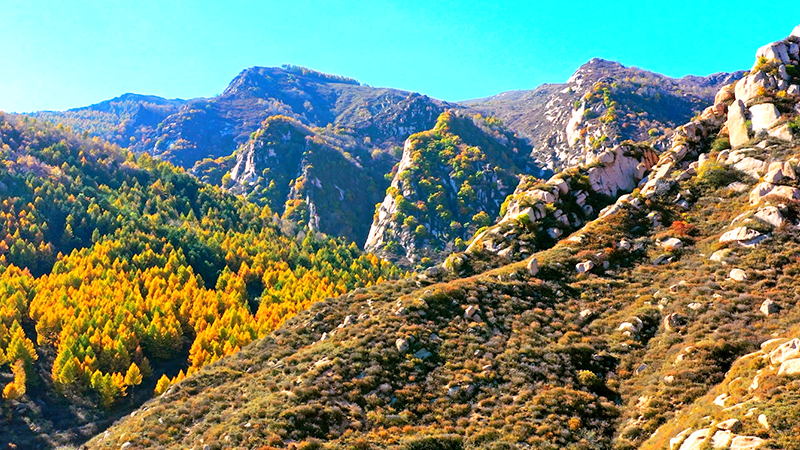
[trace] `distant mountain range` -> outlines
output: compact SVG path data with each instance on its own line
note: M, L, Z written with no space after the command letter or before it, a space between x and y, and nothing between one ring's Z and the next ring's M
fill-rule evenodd
M508 146L508 135L520 138L513 146L525 171L512 173L545 176L570 165L585 163L601 152L627 140L649 143L658 149L666 148L668 132L709 106L717 89L741 77L743 72L677 79L595 58L577 70L565 84L548 84L531 91L514 91L479 100L451 103L400 90L365 86L352 79L294 66L278 68L252 67L239 74L220 95L210 99L172 100L129 94L91 106L62 112L39 112L32 116L66 125L187 168L204 181L220 185L314 229L351 239L364 247L375 215L374 227L381 227L375 204L387 196L395 165L409 166L401 161L403 144L409 136L432 129L443 112L453 110L457 115L491 117L496 136L486 136L483 145ZM406 237L399 240L370 238L369 248L404 265L429 264L456 247L455 239L468 240L482 222L471 219L482 210L493 222L505 197L514 187L491 182L480 195L494 199L491 203L457 198L463 186L447 184L455 191L446 193L448 203L458 204L458 234L448 230L451 221L417 221L413 227L426 226L425 238L413 243ZM472 165L463 176L472 177L492 161ZM424 256L410 252L408 247L428 248ZM435 176L414 170L414 177ZM428 200L410 192L415 202ZM282 126L284 135L278 136L275 131Z

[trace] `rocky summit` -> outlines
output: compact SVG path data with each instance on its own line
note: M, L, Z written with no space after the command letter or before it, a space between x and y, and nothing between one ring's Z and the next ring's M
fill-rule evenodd
M676 79L598 59L587 62L568 81L455 104L408 92L367 86L353 79L294 66L246 69L218 97L183 101L128 95L80 110L0 116L0 238L0 430L0 444L12 448L163 449L414 450L603 449L615 450L800 449L800 69L800 25L787 37L754 50L754 64L746 71Z

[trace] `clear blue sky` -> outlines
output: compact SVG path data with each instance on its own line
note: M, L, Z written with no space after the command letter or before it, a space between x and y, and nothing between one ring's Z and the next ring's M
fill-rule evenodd
M452 101L491 95L507 90L534 88L544 82L564 82L578 66L595 56L675 76L748 69L759 46L787 36L800 21L800 15L774 14L752 2L658 1L587 2L583 1L394 1L284 0L280 1L86 0L0 0L0 110L21 112L44 109L63 109L87 105L129 92L186 98L216 95L239 71L252 65L271 66L289 63L356 78L371 85L401 88Z

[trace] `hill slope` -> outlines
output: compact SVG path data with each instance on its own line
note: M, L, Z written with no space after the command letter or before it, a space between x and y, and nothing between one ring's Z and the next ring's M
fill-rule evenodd
M787 339L797 337L798 218L800 142L800 78L795 68L800 60L800 26L787 40L764 47L747 79L721 89L711 107L675 131L666 150L631 195L624 195L568 238L513 264L498 258L492 248L473 248L449 258L444 270L430 270L412 279L385 283L316 304L262 340L197 372L90 442L88 448L151 447L266 448L557 449L708 448L798 448L796 401L797 346ZM543 199L546 208L553 208L554 197ZM535 240L539 231L516 239Z
M169 163L134 154L95 138L78 137L63 127L53 127L25 117L0 115L0 237L0 384L4 396L0 404L0 445L15 445L21 448L50 447L83 440L152 395L154 387L161 389L278 327L282 322L320 299L401 275L396 268L370 255L362 255L354 245L315 233L299 232L295 224L275 218L268 207L260 208L192 177Z

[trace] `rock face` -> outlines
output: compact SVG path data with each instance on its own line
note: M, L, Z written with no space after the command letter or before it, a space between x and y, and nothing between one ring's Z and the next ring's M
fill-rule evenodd
M447 104L421 95L399 90L374 88L360 85L356 80L324 74L306 69L287 66L282 68L256 67L248 68L235 77L221 95L207 99L195 99L188 102L177 112L163 119L157 128L136 143L133 150L144 151L188 168L204 158L216 158L231 155L239 145L243 145L266 118L279 115L292 118L306 125L324 128L328 125L351 129L352 134L361 138L368 136L376 146L391 146L399 144L411 134L430 128Z
M333 235L344 236L355 241L363 241L366 237L374 205L380 198L381 193L376 188L376 179L380 176L375 167L365 168L351 155L296 120L285 117L271 117L264 121L261 127L236 154L235 163L230 173L231 179L228 189L234 193L246 196L253 203L269 206L272 211L311 229Z
M524 258L537 249L516 237L534 230L539 237L549 237L550 242L582 226L597 215L601 205L607 205L607 199L633 188L645 171L655 163L656 153L651 147L624 145L606 152L587 166L571 168L552 177L545 183L530 177L523 177L512 196L508 201L505 213L499 222L474 239L466 252L487 251L498 253L510 248ZM545 227L548 222L556 226ZM563 211L574 211L568 214Z
M455 240L469 240L481 226L490 225L498 215L501 205L517 184L519 174L536 172L528 157L529 147L506 130L480 116L468 116L449 110L440 116L433 130L412 135L404 144L403 154L384 199L377 209L365 243L365 249L406 266L420 263L424 257L435 262L456 249ZM514 257L508 252L505 257Z
M534 147L534 157L539 165L555 172L563 168L589 163L598 155L630 139L634 141L652 141L660 151L668 144L660 134L666 127L673 128L686 122L713 102L718 89L741 78L742 72L675 79L600 59L592 59L577 70L566 83L545 85L532 91L507 92L488 98L468 101L463 104L501 118L509 127L530 140ZM650 129L658 132L655 137L650 134Z

